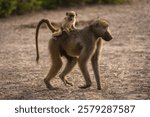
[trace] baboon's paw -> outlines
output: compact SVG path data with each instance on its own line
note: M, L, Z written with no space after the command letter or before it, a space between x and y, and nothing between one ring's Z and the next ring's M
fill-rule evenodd
M101 87L97 87L97 90L101 90Z
M79 88L84 89L88 88L92 85L90 84L85 84L87 85L79 86Z
M46 87L50 90L54 90L59 89L48 84L46 84Z
M68 80L64 79L64 83L67 87L67 85L72 86L73 86L73 83L69 82Z
M56 88L49 84L51 83L47 82L44 78L44 82L46 86L49 90L55 90L59 88Z

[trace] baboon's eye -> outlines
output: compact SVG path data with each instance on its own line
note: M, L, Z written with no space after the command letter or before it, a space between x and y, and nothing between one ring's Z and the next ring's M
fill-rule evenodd
M104 25L102 25L103 28L107 30L108 28L108 26Z
M96 23L95 26L98 27L99 27L99 23Z
M74 17L73 13L72 15L71 13L70 17Z

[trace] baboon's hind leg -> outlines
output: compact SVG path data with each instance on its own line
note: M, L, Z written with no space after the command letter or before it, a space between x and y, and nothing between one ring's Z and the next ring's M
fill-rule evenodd
M65 78L65 77L70 71L71 73L71 71L76 64L77 62L77 58L72 57L68 56L66 56L67 60L67 63L63 71L59 76L61 78L65 85L69 85L72 86L74 85Z
M45 83L47 88L51 90L53 89L57 89L51 86L53 85L50 84L50 80L54 77L55 77L58 72L60 69L62 65L62 61L59 53L59 49L57 47L53 47L57 45L51 45L50 50L51 55L52 65L50 69L48 74L44 80Z

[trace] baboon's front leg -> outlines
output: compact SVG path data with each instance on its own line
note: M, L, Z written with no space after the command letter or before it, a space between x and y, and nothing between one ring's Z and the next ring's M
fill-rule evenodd
M100 90L101 90L100 79L98 67L98 61L99 55L101 44L101 40L99 40L97 44L97 48L91 60L93 69L94 72L97 85L97 89Z
M63 71L60 75L60 77L66 86L67 85L73 86L74 85L65 78L65 77L73 68L76 64L77 63L77 59L72 57L67 56L66 59L67 57L67 63L64 70Z
M59 30L53 33L52 34L53 37L56 37L61 35L62 34L62 30L60 28Z
M79 66L83 75L83 76L85 80L86 85L85 83L85 85L78 87L84 89L90 87L91 85L91 81L89 73L87 68L87 64L88 60L90 57L91 53L87 50L83 50L81 53L80 57L79 58Z

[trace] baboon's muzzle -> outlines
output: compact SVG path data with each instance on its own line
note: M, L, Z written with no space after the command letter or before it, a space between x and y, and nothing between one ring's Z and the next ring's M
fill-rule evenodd
M70 21L72 21L74 18L74 16L71 16L67 19Z
M110 31L106 31L102 37L105 41L109 41L113 38L109 32Z

